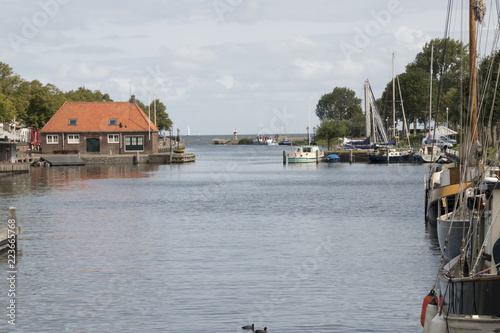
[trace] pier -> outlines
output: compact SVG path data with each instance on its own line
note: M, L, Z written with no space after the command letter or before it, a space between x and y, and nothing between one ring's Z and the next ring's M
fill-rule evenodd
M29 173L30 168L30 164L28 163L0 163L0 177L3 176L8 176L13 174L28 173Z

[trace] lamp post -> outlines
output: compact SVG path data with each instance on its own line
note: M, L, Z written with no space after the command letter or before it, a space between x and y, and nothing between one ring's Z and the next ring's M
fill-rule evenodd
M315 136L316 134L315 133L317 128L315 125L313 128L313 137L314 143L316 143Z
M310 144L310 135L309 128L310 130L309 126L306 127L308 138L308 144Z
M448 117L448 106L446 109L446 127L449 128Z

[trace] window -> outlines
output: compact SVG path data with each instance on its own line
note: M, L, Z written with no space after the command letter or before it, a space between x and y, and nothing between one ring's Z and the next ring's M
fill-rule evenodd
M117 119L115 118L110 118L108 124L110 126L116 126L117 124Z
M79 135L72 134L68 134L67 138L68 142L68 144L79 144Z
M125 150L128 151L142 151L144 150L144 146L143 141L144 140L143 136L129 136L125 137Z
M68 127L69 126L76 126L77 124L77 119L69 119Z
M119 143L119 134L108 134L108 143Z
M58 144L58 135L47 135L46 138L46 143L49 144Z

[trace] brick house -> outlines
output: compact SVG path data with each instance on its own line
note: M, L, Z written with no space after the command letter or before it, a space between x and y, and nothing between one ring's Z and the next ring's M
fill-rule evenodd
M149 154L158 153L158 128L152 123L144 112L134 103L135 99L133 95L132 102L65 102L41 130L40 135L41 150L43 154L75 152L98 154L118 154L145 153Z

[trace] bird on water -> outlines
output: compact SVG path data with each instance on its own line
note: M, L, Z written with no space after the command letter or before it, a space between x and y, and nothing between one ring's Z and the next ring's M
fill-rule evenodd
M254 330L254 324L251 325L243 326L242 329L249 329Z
M255 330L255 333L267 333L267 327L263 327L265 328L262 330L258 329L260 330Z

